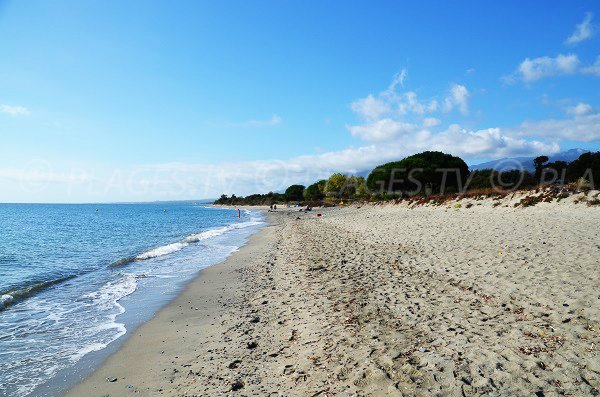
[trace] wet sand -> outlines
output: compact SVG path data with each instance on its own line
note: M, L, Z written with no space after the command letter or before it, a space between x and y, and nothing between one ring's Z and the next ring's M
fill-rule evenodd
M363 396L596 395L600 387L600 291L600 208L570 203L545 203L526 209L475 201L467 209L464 200L460 208L453 203L441 207L367 206L360 208L334 208L312 212L284 211L268 214L269 225L226 261L207 269L174 301L143 326L87 380L70 391L69 396L195 396L216 395Z

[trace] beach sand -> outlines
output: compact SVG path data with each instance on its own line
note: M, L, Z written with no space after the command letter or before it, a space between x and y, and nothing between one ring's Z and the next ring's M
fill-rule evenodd
M215 395L278 396L415 396L596 395L600 389L600 269L600 209L571 203L543 203L531 208L494 207L488 202L464 206L452 204L440 207L366 206L359 208L333 208L309 212L285 211L267 215L271 225L264 228L228 260L203 271L178 298L132 334L122 347L85 381L71 390L68 396L206 396Z

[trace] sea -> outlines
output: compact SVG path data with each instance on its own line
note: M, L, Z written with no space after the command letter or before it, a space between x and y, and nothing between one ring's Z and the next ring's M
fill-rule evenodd
M237 209L216 208L205 204L192 202L122 204L0 204L0 396L58 396L91 373L138 326L149 319L162 307L170 301L203 269L222 261L239 248L265 223L260 211L242 210L239 219Z

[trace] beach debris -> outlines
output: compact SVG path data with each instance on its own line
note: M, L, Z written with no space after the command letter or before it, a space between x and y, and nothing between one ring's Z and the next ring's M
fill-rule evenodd
M306 381L310 375L306 374L302 374L295 378L294 382L297 383L301 381Z
M251 349L250 350L257 348L255 347L258 347L258 343L254 341L252 341L247 343L247 349Z
M529 321L531 318L528 314L524 313L520 314L515 318L516 323L517 322L526 321Z
M246 385L241 380L237 380L231 383L231 391L237 391L242 389Z
M118 379L115 377L107 377L106 380L107 382L111 382L112 383L117 382Z
M589 352L593 352L595 349L595 344L592 342L590 346L591 347L589 347L585 349Z
M483 293L479 293L479 295L485 302L489 302L494 298L490 295L488 295Z
M250 323L256 324L257 323L260 321L260 317L257 316L253 318L250 321Z
M240 360L235 360L229 364L228 367L230 369L236 369L242 361Z
M529 338L541 340L542 344L538 344L530 346L523 346L519 347L519 351L527 355L542 353L548 353L560 347L564 344L566 340L564 337L557 335L552 335L536 334L532 332L527 331L522 333Z
M519 347L519 351L524 354L529 355L541 353L548 353L549 351L548 349L539 345L534 345L532 346L523 346Z

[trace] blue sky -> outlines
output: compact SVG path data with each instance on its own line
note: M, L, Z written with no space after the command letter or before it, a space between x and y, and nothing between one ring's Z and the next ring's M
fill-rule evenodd
M441 150L461 156L471 164L504 156L535 155L573 148L600 150L600 5L597 1L529 2L458 1L452 2L283 1L173 2L133 1L0 1L0 190L0 201L41 202L126 201L214 197L222 192L242 194L280 189L294 182L307 183L335 171L354 172L427 149Z

